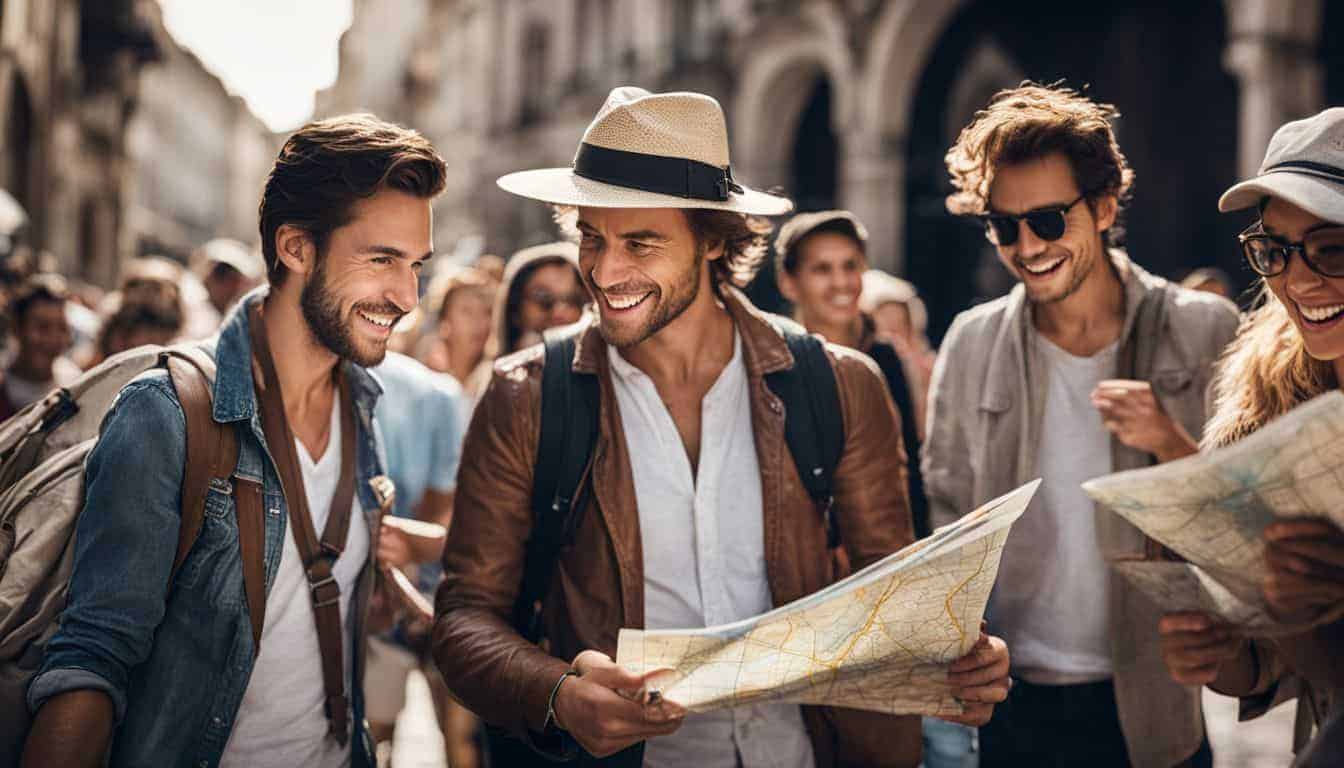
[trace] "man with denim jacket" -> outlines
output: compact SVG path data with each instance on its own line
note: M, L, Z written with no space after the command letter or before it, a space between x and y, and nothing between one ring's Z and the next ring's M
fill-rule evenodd
M169 584L179 532L185 452L185 414L168 375L157 369L127 384L105 419L99 442L88 458L85 509L79 518L67 607L28 695L35 718L25 751L25 765L44 766L111 766L370 765L360 686L368 600L373 581L381 499L370 482L383 470L371 413L381 390L364 368L382 361L393 324L416 305L419 268L431 253L431 199L444 187L444 162L420 135L361 114L309 124L287 140L268 179L259 213L270 286L246 297L206 347L216 361L212 417L236 430L240 447L232 481L212 480L199 538ZM316 529L337 512L336 486L348 487L351 474L355 485L349 528L330 570L341 590L339 619L346 708L330 713L309 586L298 557L292 508L308 508ZM265 622L256 652L231 484L260 482L264 520ZM280 444L264 439L276 421L301 457L305 506L281 487Z
M996 95L946 155L956 191L947 205L954 213L980 215L1002 262L1021 282L1008 295L960 314L946 336L933 374L923 467L932 520L936 526L1035 477L1044 478L1039 494L1009 536L987 613L990 631L1002 634L1013 649L1013 691L981 732L981 766L1078 765L1153 768L1210 764L1197 690L1166 678L1155 631L1159 609L1111 573L1106 561L1151 554L1143 536L1117 516L1095 507L1078 486L1088 478L1193 454L1205 413L1205 391L1214 361L1236 331L1237 310L1224 299L1180 289L1142 270L1114 246L1114 225L1133 178L1109 125L1115 111L1068 89L1027 85Z

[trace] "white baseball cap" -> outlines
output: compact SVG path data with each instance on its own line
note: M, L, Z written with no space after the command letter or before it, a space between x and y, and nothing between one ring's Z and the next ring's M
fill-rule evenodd
M1279 198L1327 221L1344 224L1344 106L1327 109L1312 117L1287 123L1277 130L1271 140L1257 177L1239 183L1227 190L1219 200L1219 211L1228 212L1256 206L1267 197Z

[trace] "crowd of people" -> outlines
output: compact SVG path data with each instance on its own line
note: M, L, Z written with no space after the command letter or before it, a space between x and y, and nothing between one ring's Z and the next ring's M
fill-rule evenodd
M185 402L163 369L134 378L110 410L88 459L66 608L25 693L33 719L23 765L384 765L412 670L425 671L451 766L579 765L718 766L1213 766L1199 686L1240 698L1245 718L1295 696L1302 709L1294 745L1301 766L1340 765L1344 650L1344 533L1326 521L1279 522L1266 530L1267 599L1301 634L1253 638L1204 614L1164 614L1108 569L1108 561L1174 557L1083 494L1084 480L1234 442L1312 396L1340 387L1344 346L1344 108L1283 126L1258 176L1229 189L1219 208L1257 213L1239 243L1262 288L1249 315L1238 312L1225 274L1200 269L1178 285L1148 273L1117 235L1135 179L1113 132L1114 109L1061 86L1027 85L997 94L947 151L951 214L977 218L1017 286L1008 295L960 313L936 351L916 286L871 267L865 223L845 209L789 214L790 200L743 186L729 171L726 128L718 103L702 95L616 88L583 136L572 167L511 173L499 186L553 207L557 241L463 264L433 260L432 201L443 189L446 163L418 133L360 114L311 123L286 141L261 197L261 253L230 239L204 243L185 266L161 257L133 260L109 294L42 270L8 269L0 417L9 418L121 352L148 344L200 343L215 362L214 418L239 436L236 471L211 483L201 530L172 563L184 510ZM1039 495L1009 536L980 637L948 673L963 714L925 718L760 703L696 715L647 694L647 680L613 663L620 628L698 628L743 620L820 590L1037 476ZM839 436L832 461L802 472L782 373L810 388L824 375ZM762 313L741 292L770 254L792 319ZM261 493L251 556L241 486ZM823 419L805 439L830 446Z

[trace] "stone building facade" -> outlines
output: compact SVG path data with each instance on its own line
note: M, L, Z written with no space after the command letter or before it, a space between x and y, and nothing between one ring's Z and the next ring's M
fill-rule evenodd
M320 114L366 108L419 128L435 141L453 169L453 181L437 212L439 249L507 251L555 236L544 208L506 195L493 186L495 177L520 168L568 164L582 131L611 86L634 83L653 90L695 89L718 97L728 114L735 177L757 186L782 187L806 210L839 205L854 210L869 226L871 261L915 281L929 298L936 333L965 305L1004 290L1005 280L975 227L947 216L941 202L949 190L941 158L961 128L995 91L1029 78L1047 82L1062 79L1120 107L1120 140L1139 176L1127 223L1128 244L1136 260L1172 277L1208 264L1242 275L1233 236L1244 223L1215 213L1216 194L1238 177L1253 172L1275 127L1332 103L1344 103L1344 44L1321 31L1344 25L1344 0L1187 0L1181 3L939 0L355 0L354 23L342 42L339 84L318 99Z
M138 70L159 52L133 0L0 0L0 184L26 209L30 222L25 239L36 251L49 253L62 272L103 283L111 278L126 234L123 224L127 200L128 159L125 140L127 123L135 107Z
M164 31L157 0L0 0L0 183L28 212L27 244L65 275L106 286L114 282L124 259L152 252L181 258L206 238L222 234L256 242L256 204L278 140L192 56Z
M128 151L135 169L129 181L131 200L127 218L129 234L128 251L134 255L159 254L182 260L203 242L214 237L230 237L259 247L258 207L264 182L282 141L191 52L177 44L164 28L156 2L145 13L161 53L157 60L145 66L138 81L138 108L128 127Z

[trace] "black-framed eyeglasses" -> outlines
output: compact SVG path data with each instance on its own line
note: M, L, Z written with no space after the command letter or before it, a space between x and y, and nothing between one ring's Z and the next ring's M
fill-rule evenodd
M1005 214L995 213L983 214L979 216L985 228L986 238L995 245L1006 246L1014 244L1018 240L1020 228L1019 222L1025 221L1035 235L1045 241L1055 241L1064 235L1067 226L1066 213L1088 196L1084 192L1068 204L1035 209L1021 214Z
M524 293L525 299L536 304L544 312L550 313L557 304L562 303L569 305L577 310L581 310L588 304L589 300L587 293L581 291L577 291L562 295L555 294L548 290L539 288Z
M1310 270L1326 277L1344 277L1344 226L1323 227L1309 232L1301 242L1293 243L1264 231L1262 222L1257 222L1237 236L1245 257L1252 270L1264 277L1277 276L1286 270L1292 253L1296 251Z

